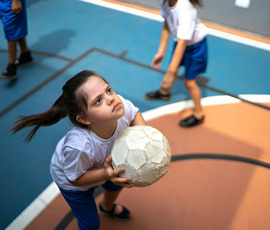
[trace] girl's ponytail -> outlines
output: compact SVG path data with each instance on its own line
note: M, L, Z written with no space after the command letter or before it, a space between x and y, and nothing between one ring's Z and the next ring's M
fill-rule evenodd
M67 116L68 116L70 120L75 126L83 128L87 128L87 125L78 122L76 118L78 114L84 114L87 108L87 100L85 96L81 90L79 90L82 85L92 76L100 77L102 79L107 83L101 76L92 71L88 70L85 70L80 72L66 82L62 89L62 94L56 101L49 110L43 113L38 114L29 116L23 116L17 121L17 125L10 130L13 134L24 128L34 126L34 127L28 134L25 139L26 142L29 142L33 137L41 126L48 126L52 125L56 123Z
M48 126L52 125L56 123L67 116L68 115L68 111L67 111L63 102L62 95L61 95L48 111L38 114L27 116L21 116L19 120L14 123L18 123L17 125L13 127L10 131L14 134L20 130L24 128L34 126L34 127L28 134L25 139L26 142L28 142L33 138L37 131L41 126Z

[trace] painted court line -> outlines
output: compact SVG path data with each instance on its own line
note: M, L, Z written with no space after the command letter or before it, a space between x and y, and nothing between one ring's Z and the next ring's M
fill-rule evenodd
M93 4L104 7L123 12L146 18L149 19L163 22L163 18L160 15L148 12L147 12L129 7L117 4L104 1L100 0L79 0L81 1Z
M185 109L192 108L193 106L193 102L192 100L188 100L186 101L182 101L156 108L142 113L145 120L149 120L162 116L169 114L178 112ZM201 102L202 106L220 105L227 104L237 103L241 102L241 100L224 95L222 96L215 96L203 98L202 97ZM270 95L239 95L239 97L240 97L253 102L264 103L266 103L270 102Z

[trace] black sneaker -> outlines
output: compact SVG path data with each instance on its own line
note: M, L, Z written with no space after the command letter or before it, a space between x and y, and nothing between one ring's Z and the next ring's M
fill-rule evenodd
M10 64L10 62L4 71L3 72L1 76L0 74L0 78L8 79L11 80L15 80L17 79L16 70L16 65L14 64Z
M165 95L163 94L161 94L160 90L155 90L157 91L150 92L145 94L145 98L149 100L169 100L170 98L170 93Z
M204 115L201 119L197 119L194 115L192 115L188 117L187 118L180 121L179 125L182 127L192 127L200 124L204 122Z
M33 63L33 59L30 51L22 53L21 52L19 59L16 59L15 64L17 67L18 68L22 67L23 66Z
M99 205L99 210L101 214L107 215L111 217L122 221L126 221L130 219L130 212L126 207L122 206L123 211L121 213L117 214L114 213L115 207L116 209L116 204L113 204L113 208L109 211L105 211L102 207L100 203Z

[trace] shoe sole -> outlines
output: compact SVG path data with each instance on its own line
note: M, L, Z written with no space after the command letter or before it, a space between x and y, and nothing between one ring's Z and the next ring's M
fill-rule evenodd
M183 127L187 128L196 126L201 124L205 121L203 120L201 121L200 121L197 123L193 125L182 125L180 122L179 126L182 127Z
M125 222L130 220L130 216L128 219L125 219L119 218L114 215L109 214L100 210L99 209L99 213L106 216L110 217L117 220Z
M33 64L33 61L29 62L16 66L17 68L18 69L29 65Z
M4 75L0 75L0 78L9 80L13 81L17 79L18 77L19 76L15 75L11 77L9 77Z

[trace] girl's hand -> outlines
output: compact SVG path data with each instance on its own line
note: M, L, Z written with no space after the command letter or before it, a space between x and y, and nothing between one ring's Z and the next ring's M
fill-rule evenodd
M17 14L21 12L23 8L20 0L13 0L12 2L11 9L13 13Z
M177 75L178 74L174 73L168 71L164 76L161 84L161 89L165 92L167 93L170 92L171 89L173 85L175 80L176 80L177 76Z
M162 59L163 61L164 54L158 53L154 56L154 57L152 61L151 66L152 67L156 69L158 69L161 65Z
M130 184L127 182L131 181L131 177L122 178L118 176L126 170L123 168L121 168L114 170L111 165L112 158L111 154L110 156L106 158L104 165L105 166L104 170L105 178L106 178L115 184L120 186L129 188L133 187L133 184Z

